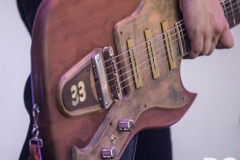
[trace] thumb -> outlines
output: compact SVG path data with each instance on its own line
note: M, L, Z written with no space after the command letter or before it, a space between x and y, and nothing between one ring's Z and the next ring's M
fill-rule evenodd
M228 48L232 48L234 45L234 41L232 35L228 26L226 27L225 28L220 38L216 48L219 49Z

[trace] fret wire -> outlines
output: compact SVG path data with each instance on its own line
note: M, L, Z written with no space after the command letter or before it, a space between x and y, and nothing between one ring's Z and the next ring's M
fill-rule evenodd
M230 3L233 16L233 21L235 27L236 25L235 18L233 10L232 0L230 0Z
M239 16L240 14L240 7L239 2L240 4L239 0L237 0L237 3L239 11Z
M222 4L221 3L222 7L225 7L223 8L224 10L224 15L228 14L232 11L229 12L225 10L228 9L232 6L229 6L228 7L224 6L224 5L223 2L221 2ZM232 7L233 6L237 4L239 7L239 4L240 0L236 0L238 1L235 3L233 3ZM234 9L238 9L239 8L240 9L238 6L237 8ZM229 3L230 3L230 1L226 1ZM225 4L226 4L226 3L225 2Z
M240 17L240 16L237 16L236 19L237 21ZM237 8L233 9L235 10L239 9ZM233 16L228 17L231 18ZM240 20L238 23L239 25Z
M223 6L225 14L227 21L229 21L228 18L228 12L227 14L225 3L227 1L224 1L223 4Z
M235 18L235 27L238 23L239 25L240 20L239 22L238 17L240 17L240 10L239 1L237 0L233 0L233 4L234 3L232 6Z
M238 19L238 17L234 11L236 11L236 9L239 9L240 11L240 8L238 7L234 8L234 5L238 5L239 7L239 0L236 1L238 2L233 1L235 2L231 2L234 0L228 0L224 1L220 3L222 6L224 10L224 14L229 24L230 28L234 27L235 25L236 27L236 19ZM230 9L230 11L227 10ZM231 14L230 16L228 15ZM237 23L239 23L238 21ZM229 6L226 6L227 5Z
M223 1L220 3L223 9L224 15L225 16L226 15L226 11L224 3L226 1Z
M233 8L233 11L240 9L240 8L236 7L237 8ZM229 17L229 18L233 16L232 15L230 16ZM228 12L229 13L232 11ZM237 18L236 16L235 18ZM240 15L240 14L239 13L239 15ZM239 16L238 15L238 17L239 17Z

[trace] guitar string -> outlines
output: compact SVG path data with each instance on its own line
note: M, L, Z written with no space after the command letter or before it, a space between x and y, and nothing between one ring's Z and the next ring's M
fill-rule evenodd
M127 85L123 87L120 88L123 89L127 87L136 82L134 79L132 82ZM120 84L127 80L136 75L137 74L134 75L129 77L120 82ZM168 64L169 61L165 62L164 64L160 65L159 69L160 68L164 66L164 65ZM143 76L140 77L142 78L151 73L153 72L151 70L150 72L146 72L148 73ZM146 67L140 71L140 73L144 70L151 67L152 66L147 66L149 67ZM161 62L163 59L166 59L167 55L165 58L160 59ZM233 11L229 11L228 13L232 12ZM236 18L239 19L240 17L240 16L238 17ZM113 93L117 92L118 91L114 91ZM175 48L177 45L174 45ZM235 7L234 12L236 9ZM159 61L160 60L156 61L159 62ZM179 46L178 49L179 51ZM113 87L112 85L111 87Z
M150 47L146 47L139 51L133 54L136 55L137 55L142 52L145 51L152 46L154 46L160 43L165 41L165 37L164 39L160 39L162 40L155 42L157 43L151 44L151 46ZM116 65L126 60L127 59L131 58L131 56L130 56L128 57L127 57L116 63L114 64ZM169 36L168 38L172 37L172 36L176 35L182 31L184 30L182 30ZM110 68L113 66L109 66L104 69L106 69ZM131 48L133 49L129 49L128 51L135 49L136 48ZM148 41L152 40L154 39L151 39ZM182 23L181 25L183 25Z
M128 77L119 83L121 84L125 81L131 78L132 77L136 76L138 73L137 73L133 75L129 77ZM161 54L165 52L163 50L163 52L159 54L156 56L155 57L159 56ZM147 69L145 68L149 68L152 66L148 65L150 66L144 68L143 70ZM117 85L113 85L109 87L111 88ZM134 69L132 69L127 71L128 72L132 70ZM174 45L175 48L177 46L175 45ZM149 72L149 73L153 73L151 72L153 71ZM125 75L123 74L119 76ZM142 71L141 69L140 73ZM109 79L108 83L110 81ZM160 60L162 60L161 58ZM147 62L146 60L145 62ZM134 80L133 82L135 82ZM184 34L184 36L185 36L185 35ZM177 42L177 44L178 44L178 43ZM165 56L165 58L166 58L166 57ZM164 59L164 58L163 57L163 59ZM169 62L169 61L168 60L168 62ZM140 66L140 65L139 64L139 66ZM136 67L135 66L135 68L136 68ZM126 74L126 73L125 72L125 74ZM113 79L112 78L112 80L113 80ZM172 47L173 47L173 46L172 46Z
M235 27L235 23L236 23L234 14L233 9L232 1L230 1L230 4L232 12L233 18L233 23Z
M143 62L135 67L134 67L131 69L125 72L118 76L120 77L128 73L129 72L133 71L133 70L138 68L139 67L140 67L145 64L151 60L153 60L159 56L166 52L166 50L165 50L161 51L161 52L156 54L156 56L154 56L151 58ZM176 39L170 43L166 44L167 45L173 45L171 46L172 48L175 47L177 44L178 46L178 43L172 44L178 40L178 38ZM116 80L114 78L113 79L106 81L109 82L113 80ZM156 51L162 48L163 47L159 47L159 48L154 51ZM187 34L184 35L180 37L183 37ZM151 66L150 64L149 66Z
M131 77L128 77L128 80L129 78L133 77L132 75ZM124 81L121 82L120 83L123 83ZM150 66L146 67L149 68ZM146 68L142 69L145 70ZM114 87L114 86L111 86L111 87ZM239 16L238 18L240 18ZM151 72L149 72L150 74ZM133 82L134 83L135 81ZM150 61L148 60L148 61ZM236 4L236 3L235 3ZM235 9L236 9L236 8ZM231 11L230 11L231 12ZM165 57L166 58L166 57ZM140 72L141 72L141 71ZM134 76L135 76L135 75Z
M128 77L120 82L119 83L121 84L127 80L135 76L140 73L144 70L151 67L150 65L140 70L139 73L137 73ZM166 56L162 58L158 60L157 59L157 63L158 65L160 61L165 60L167 59L167 63L168 61L169 63L168 56ZM176 43L173 47L172 45L172 50L174 48L178 48L177 45L178 47L178 43ZM111 89L113 87L117 85L112 85L114 86L110 86ZM165 52L160 52L162 53L158 54L159 55ZM148 72L150 73L154 72L152 71ZM159 70L159 67L158 68Z
M134 79L133 81L128 84L128 85L121 87L121 90L127 87L136 82ZM167 61L163 63L159 66L159 70L160 69L169 63L169 61ZM141 74L141 78L143 78L153 72L151 71L149 72L148 72L142 76ZM150 67L151 66L147 67L146 67L139 72L141 72ZM157 61L158 63L163 60L162 58L160 61ZM118 91L115 91L111 93L115 93ZM166 61L167 57L166 59L167 56L164 58Z
M144 56L138 57L136 58L138 59L134 59L134 61L130 63L127 64L129 65L122 66L124 67L118 69L117 71L119 71L126 67L131 65L131 64L136 62L144 57L148 56L150 56L148 55L153 53L151 52L148 54L144 54ZM159 41L153 44L147 48L145 48L140 51L136 53L134 53L134 56L142 52L143 51L145 51L153 46L154 46L164 41L162 40L160 41ZM176 39L174 41L169 41L171 42L169 43L159 46L161 47L155 48L154 52L156 50L158 50L167 46L168 45L172 44L171 43L172 42L174 42ZM177 33L173 34L172 35L167 38L169 38L180 33L182 31L186 30L184 29L181 30L181 31ZM106 76L107 76L114 73L114 71L112 72L107 74ZM132 56L129 57L122 60L122 61L128 59L132 57ZM179 38L180 38L179 36L177 39ZM148 60L150 60L149 58ZM106 69L108 69L107 67ZM182 38L182 35L181 37Z
M146 41L141 43L136 46L134 46L134 47L123 52L113 57L116 58L124 54L129 52L130 50L135 49L143 45L144 45L151 40L153 40L159 37L164 35L164 34L177 28L179 26L175 26L177 27L174 27L170 29L166 32L164 32ZM103 61L103 63L105 63L111 60L110 58L109 60ZM183 21L182 19L181 21Z
M238 7L237 8L238 9L240 9L240 8L238 8L239 6L239 2L240 4L239 0L236 0L236 2L234 3L231 2L235 0L232 0L226 1L228 0L221 2L219 3L223 6L221 7L225 7L223 8L226 12L226 8L227 9L231 8L232 11L234 9L232 7L237 4ZM229 4L229 6L228 7L224 6L226 5ZM231 12L231 11L227 12L225 13L227 14ZM227 2L227 3L226 4L226 2ZM223 5L223 3L224 3L224 4ZM240 12L240 11L239 10L239 12ZM233 14L234 14L234 13L233 12ZM235 8L235 9L236 9L236 8Z
M116 58L126 53L127 53L132 49L134 49L140 47L140 46L145 44L151 40L152 40L160 36L161 36L170 31L173 30L182 25L184 25L184 23L182 24L177 26L170 29L166 32L164 32L146 41L134 47L123 52L122 53L115 56L113 57ZM105 61L102 62L105 63L109 61L111 61L111 59L109 59ZM226 4L227 3L230 3L230 1L222 1ZM231 5L234 5L238 3L238 2L235 3ZM225 8L227 9L231 7L230 5L229 7ZM179 22L183 21L184 20L180 20ZM231 12L231 11L227 13L225 14L227 14Z
M125 86L120 88L122 89L120 90L122 90L127 87L136 82L137 81L133 81L131 82ZM159 69L160 69L166 65L167 64L168 64L167 60L166 62L160 65ZM151 73L152 72L148 72L142 76L140 77L143 78ZM118 91L114 91L113 93L117 92ZM146 69L148 68L143 68Z
M225 5L226 5L226 3L222 5L224 6L221 6L225 8L222 9L224 9L226 18L228 19L232 17L235 19L234 14L237 14L232 11L239 10L239 14L240 14L240 10L239 3L238 1L234 3L231 2L234 0L230 0L230 1L227 2L230 3L230 6L226 7ZM227 12L227 8L228 10L230 7L231 10ZM230 13L232 13L229 17L228 14ZM236 6L234 9L234 4ZM238 16L237 18L239 18Z
M129 70L128 70L120 75L118 76L120 77L128 73L129 72L133 71L133 70L138 68L139 67L140 67L145 64L151 60L153 60L164 53L165 53L165 51L161 51L161 52L156 54L156 56L154 56L151 58L150 58L147 60L143 62L142 62ZM130 67L131 64L129 62L129 64L121 68L126 68L128 65ZM109 82L113 80L115 80L115 78L113 78L107 81L108 82ZM161 47L155 50L155 51L159 50ZM144 57L149 56L146 54L146 56L141 56Z
M121 84L132 77L133 77L138 74L135 74L133 75L129 77L128 77L119 83ZM122 89L126 88L126 87L131 85L132 84L136 82L134 79L132 82L127 85L123 87L120 88ZM163 67L164 66L170 62L168 61L165 62L167 63L161 64L159 68ZM169 57L167 56L157 61L157 63L158 63L164 59L167 59ZM141 72L147 69L148 68L152 67L150 66L146 67L144 69L140 70L140 73L143 74ZM176 46L179 44L177 42L177 45L172 46L173 49L175 47L179 49L178 50L179 52L180 48ZM151 73L153 72L151 71L149 72L143 76L140 77L142 78ZM112 86L110 86L110 88L114 87L114 85ZM118 91L113 91L115 92L111 92L114 93Z
M234 17L233 16L233 14L231 15L227 18L231 18L232 16L234 21L235 20L238 20L240 17L240 16ZM238 9L238 7L234 9L233 10L233 11L238 10L239 10L239 16L240 14L240 6ZM233 12L231 11L227 12L229 13ZM235 16L236 16L236 15L235 14ZM235 27L235 24L234 25Z
M123 70L121 69L125 68L138 60L144 57L148 56L148 54L145 54L145 55L139 58L134 60L134 61L123 67L122 67L116 71ZM150 47L146 48L145 48L138 52L134 54L134 55L138 54L143 51L148 49ZM185 30L186 29L182 29L180 32L176 33L175 33L168 37L172 37L172 36L177 34ZM162 39L161 41L159 41L151 45L152 46L153 46L163 41ZM126 59L128 59L132 57L130 56L126 58L117 63L117 64L125 60ZM114 73L115 72L112 72L106 75L107 76ZM112 67L114 65L110 65L110 66L105 69ZM165 45L164 45L159 48L161 48L167 46ZM114 80L114 78L108 81L108 82L112 80ZM182 24L178 26L184 25ZM240 18L239 16L237 19ZM137 67L140 65L136 66Z
M118 71L123 70L121 69L125 68L133 63L134 63L138 60L143 58L144 57L148 56L148 54L143 55L145 56L137 57L138 58L133 61L134 62L128 63L128 65L126 65L117 70ZM176 40L176 39L172 41L170 41L170 42L170 43L163 45L157 49L159 49L165 47L170 44ZM183 29L179 32L175 33L168 37L169 38L185 30L186 29ZM135 55L143 51L148 49L150 47L146 48L145 48L138 52L133 55ZM155 43L152 45L150 46L153 46L163 41L162 39L161 41L159 41ZM126 58L122 60L121 61L121 62L127 59L131 58L131 56L130 56ZM107 76L114 73L114 71L112 72L107 74L106 76ZM149 59L146 61L145 62L149 61L150 60L155 58L154 56L150 59ZM136 67L132 68L132 70L136 68L142 64L137 65ZM112 80L114 80L114 78L109 80L108 81L108 82ZM107 67L109 68L113 66L112 64L111 66ZM176 38L179 39L180 39L180 37ZM239 16L238 18L240 18Z

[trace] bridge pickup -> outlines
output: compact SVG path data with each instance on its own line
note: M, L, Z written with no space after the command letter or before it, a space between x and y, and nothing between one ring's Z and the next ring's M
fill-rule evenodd
M173 51L172 49L170 36L170 32L168 30L168 21L164 21L160 24L162 25L163 34L165 45L166 50L167 54L168 61L170 70L174 70L173 69L177 68L175 59L172 52Z
M140 72L138 68L137 55L135 54L136 52L135 48L134 39L130 39L128 40L127 41L127 45L129 52L130 59L132 70L132 75L133 73L135 87L136 89L141 87L143 85L142 80L142 78Z
M116 63L113 50L112 47L104 47L103 52L106 63L108 75L108 80L109 78L111 88L112 96L113 100L116 101L122 99L122 92L119 79L118 71L116 65Z
M144 32L145 36L146 43L147 47L147 52L148 50L149 57L151 68L153 79L155 79L159 77L160 75L160 73L157 61L156 54L153 41L151 38L153 37L152 35L152 31L149 29Z
M103 63L102 58L100 54L96 54L92 56L92 65L93 71L95 82L96 87L98 96L98 99L101 107L104 108L109 108L110 106L109 92L107 82L105 70Z

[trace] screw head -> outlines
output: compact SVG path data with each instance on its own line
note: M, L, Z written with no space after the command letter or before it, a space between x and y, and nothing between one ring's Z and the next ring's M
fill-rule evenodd
M100 56L98 54L97 58L98 62L100 60Z

